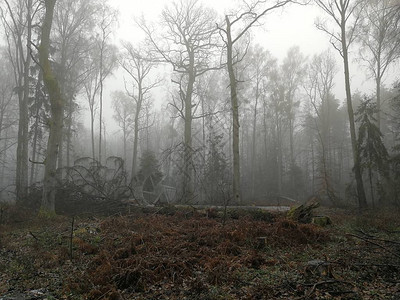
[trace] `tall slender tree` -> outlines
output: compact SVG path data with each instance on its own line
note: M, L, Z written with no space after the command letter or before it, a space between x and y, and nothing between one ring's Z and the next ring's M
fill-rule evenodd
M90 114L91 141L92 157L100 161L102 150L99 148L96 156L95 137L95 124L97 112L99 117L99 130L101 130L98 135L103 135L103 113L98 111L102 110L103 84L106 78L111 75L116 65L117 60L116 47L108 43L104 37L99 36L91 40L90 48L91 48L85 60L85 66L87 70L87 75L83 82L85 94L88 103ZM98 145L101 147L102 143Z
M307 124L313 127L317 133L317 139L321 149L319 152L320 155L318 172L322 182L321 193L329 198L333 203L337 203L337 197L332 185L331 176L333 172L333 166L331 163L330 155L332 143L332 118L335 99L333 97L334 78L337 72L337 62L329 50L313 57L309 64L307 72L307 77L304 83L304 88L317 118L313 118L310 111L308 121L312 118L314 124Z
M55 213L56 175L57 163L57 158L60 142L62 138L63 114L65 103L60 90L60 86L53 70L49 59L50 41L50 35L52 27L54 11L56 0L45 0L45 14L41 28L41 42L39 48L39 61L42 69L44 82L49 96L51 109L51 116L48 122L50 132L47 147L45 165L45 171L43 183L43 194L41 206L41 212L45 215Z
M132 104L134 108L133 133L133 149L131 175L131 183L133 184L134 179L137 172L138 143L139 141L139 131L144 124L141 124L142 110L147 101L150 99L150 91L159 85L160 81L156 79L151 83L148 78L152 69L157 65L149 55L149 50L144 45L139 48L135 48L129 43L124 43L124 50L123 57L120 63L123 68L126 72L131 80L130 85L125 87L127 93L133 103Z
M276 191L277 195L281 195L283 191L283 164L284 150L283 143L286 124L285 117L285 90L283 84L282 74L277 67L271 72L271 79L267 87L268 91L268 95L264 102L264 108L267 112L264 116L264 122L267 122L266 118L268 118L271 123L271 130L273 149L272 154L274 163L273 164L274 172L277 176L274 176Z
M114 111L113 117L122 131L123 137L123 158L126 163L127 160L127 145L128 139L131 135L132 131L134 116L134 104L129 96L125 92L121 91L116 91L112 93L113 100L112 104Z
M10 157L11 149L16 142L16 139L12 137L18 124L17 105L14 92L14 85L12 65L5 54L0 59L0 69L3 70L0 74L0 191L3 191L7 186L11 184L15 177L5 175L13 175L8 173L7 169L12 169L14 162ZM0 47L0 53L4 53L4 49Z
M247 1L243 0L241 9L234 13L225 15L225 23L217 25L221 36L225 45L226 63L229 76L231 105L232 113L232 126L233 130L232 137L233 165L233 196L236 203L241 203L240 172L239 130L240 126L239 121L239 108L240 104L238 95L237 84L237 80L235 72L235 66L243 55L238 53L235 47L249 31L254 26L258 25L262 18L269 13L283 7L287 4L297 2L290 0L276 0L268 2L264 0L252 1Z
M105 1L101 3L100 14L100 19L98 25L98 36L97 40L95 44L98 49L100 57L99 60L99 70L98 68L99 76L99 123L99 134L98 159L101 164L102 161L102 147L103 125L103 100L104 80L111 74L113 70L116 66L117 59L116 58L116 49L109 44L113 28L117 20L117 11L112 8Z
M268 51L264 49L259 45L249 48L248 55L242 62L248 66L246 84L250 90L248 95L250 102L252 112L251 155L251 196L253 200L255 197L256 184L257 154L257 136L258 134L257 129L259 118L259 106L265 90L265 87L268 83L269 77L271 70L275 67L276 61Z
M291 190L297 194L296 190L295 181L296 174L295 174L297 167L295 159L295 143L294 141L296 116L297 110L300 105L300 101L297 97L298 91L303 81L306 69L306 59L298 46L293 46L288 51L286 56L283 61L281 68L282 73L281 78L283 80L285 108L285 113L287 121L289 133L290 164L290 176Z
M366 4L362 12L362 22L359 27L357 39L361 46L359 54L362 61L366 63L366 68L375 81L376 88L377 118L377 125L381 131L381 89L384 78L387 73L390 66L400 58L400 12L398 8L392 0L365 0Z
M350 132L354 164L354 171L357 187L358 204L360 209L367 207L367 203L362 176L360 161L360 153L358 148L351 91L350 78L349 55L349 48L356 38L356 30L360 22L360 15L357 11L363 8L364 0L316 0L316 3L334 23L337 28L335 29L330 29L327 24L326 24L321 21L317 22L316 27L328 35L333 46L339 53L343 60L345 80L346 101L349 120Z
M20 0L13 3L9 0L4 0L0 8L1 19L5 28L8 53L9 58L13 65L15 84L18 97L19 111L18 140L17 150L16 181L16 186L17 202L19 202L27 195L28 189L28 155L29 139L28 135L29 129L29 125L28 104L30 88L29 83L29 75L31 63L31 55L32 27L33 21L40 3L32 0Z

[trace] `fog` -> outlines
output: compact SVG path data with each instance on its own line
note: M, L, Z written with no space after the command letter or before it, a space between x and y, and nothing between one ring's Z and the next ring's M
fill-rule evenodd
M150 205L170 203L229 205L284 205L304 201L315 194L326 205L372 206L398 203L398 120L397 66L400 55L399 7L397 1L355 1L347 6L328 6L336 1L236 1L183 0L171 1L154 0L137 2L118 0L57 0L53 12L40 1L8 0L1 4L1 26L0 131L0 183L2 201L12 201L33 207L61 211L82 197L88 201ZM45 20L51 19L50 43L45 43ZM347 17L340 22L340 8Z

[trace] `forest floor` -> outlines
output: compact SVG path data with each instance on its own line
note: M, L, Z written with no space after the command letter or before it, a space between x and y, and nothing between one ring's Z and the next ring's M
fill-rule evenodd
M51 219L34 219L20 222L6 221L0 228L0 299L207 299L400 299L400 220L398 211L359 214L337 209L322 209L317 213L329 216L333 222L331 226L323 228L313 224L299 224L286 219L282 214L256 211L229 210L225 218L217 210L199 211L167 207L134 213L104 217L78 217L74 218L61 216Z

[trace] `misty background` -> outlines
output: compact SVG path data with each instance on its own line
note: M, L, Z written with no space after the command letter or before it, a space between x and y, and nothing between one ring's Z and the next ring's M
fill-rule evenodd
M132 2L119 0L58 0L55 4L50 37L49 56L52 72L58 83L62 105L62 124L55 158L55 171L46 175L49 159L49 133L54 120L53 103L45 83L40 51L46 8L41 0L4 0L0 5L1 64L0 83L0 179L1 201L15 201L36 207L43 206L42 195L46 193L46 176L51 177L57 209L57 198L65 205L93 199L105 202L130 201L141 205L165 203L286 205L317 195L325 204L358 206L369 205L399 205L399 195L399 122L398 59L400 55L399 2L391 0L342 1L346 6L335 6L341 1L203 1L197 0ZM347 55L350 72L347 79L344 70ZM347 18L340 22L340 8Z

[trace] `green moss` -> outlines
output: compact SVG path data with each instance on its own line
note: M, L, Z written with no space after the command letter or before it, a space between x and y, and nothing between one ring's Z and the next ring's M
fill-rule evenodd
M44 219L53 219L57 217L57 215L55 211L46 209L42 207L41 207L38 214L38 217Z
M312 223L318 225L322 227L325 227L332 224L332 223L331 219L327 216L319 216L317 217L313 217L312 219Z
M287 217L291 219L293 218L296 210L297 206L292 206L294 207L291 207L289 211L287 213Z

